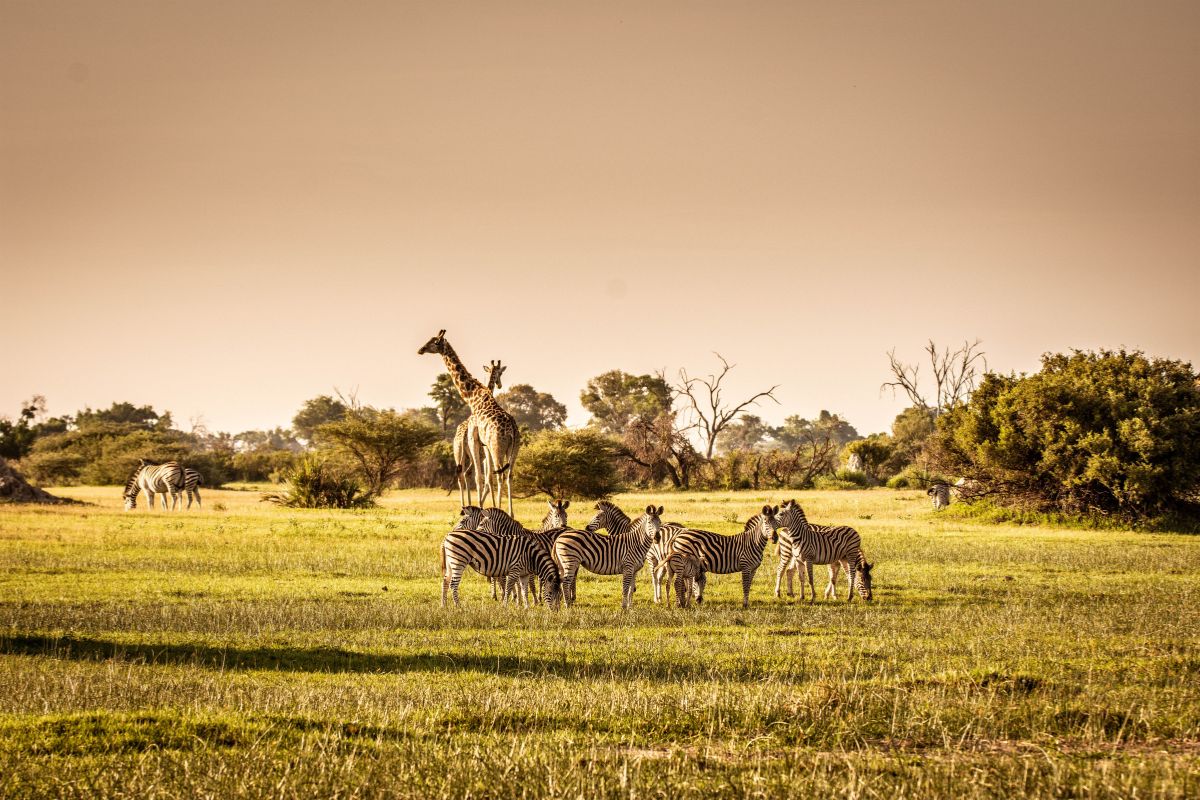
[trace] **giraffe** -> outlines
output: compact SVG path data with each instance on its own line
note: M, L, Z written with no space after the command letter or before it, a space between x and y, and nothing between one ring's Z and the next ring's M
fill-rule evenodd
M456 478L460 492L460 502L464 507L472 504L471 484L467 476L467 470L472 469L475 463L482 464L482 446L472 415L458 425L453 441L453 454L456 465ZM496 390L502 388L502 376L506 368L500 361L494 360L488 365L484 365L484 371L489 374L488 391L494 396ZM479 485L477 476L477 482L475 486L481 506L485 501L487 493L483 486Z
M447 369L461 396L471 409L483 452L482 465L477 461L474 468L478 486L482 487L481 474L487 479L490 492L492 475L496 476L495 493L492 498L494 507L498 505L502 476L507 489L509 514L513 513L511 481L513 468L520 445L519 431L513 417L502 408L485 386L470 374L446 339L444 329L418 350L418 354L436 353L442 356Z

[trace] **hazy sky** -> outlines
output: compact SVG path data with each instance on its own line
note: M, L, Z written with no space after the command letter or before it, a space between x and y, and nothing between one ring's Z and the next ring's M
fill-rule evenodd
M569 404L573 425L586 421L577 396L587 379L605 370L711 369L714 349L739 365L730 384L740 393L780 382L780 405L760 409L767 420L834 409L865 432L886 429L903 403L879 392L891 347L915 360L925 339L982 338L993 369L1032 370L1043 351L1123 345L1200 362L1200 2L595 2L61 2L0 0L0 320L6 340L0 370L0 412L14 415L25 396L43 392L53 414L129 400L171 410L180 422L201 414L214 431L286 425L303 399L340 387L377 406L421 406L441 363L415 352L440 327L479 378L488 359L503 359L508 383L527 382Z

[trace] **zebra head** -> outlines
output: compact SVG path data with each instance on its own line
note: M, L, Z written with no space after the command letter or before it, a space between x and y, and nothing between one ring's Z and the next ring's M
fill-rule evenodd
M872 602L873 597L872 590L872 570L874 565L862 560L856 568L856 584L859 595L868 603Z
M661 516L664 510L663 506L647 505L645 514L632 522L631 535L641 534L647 544L659 542L661 537Z
M628 530L631 523L630 518L614 504L608 501L598 501L595 506L597 512L585 527L588 532L594 532L602 528L612 533L620 533Z
M780 506L765 505L760 514L754 516L746 523L746 531L752 530L760 535L764 546L768 539L774 542L778 541L779 516Z
M478 506L465 506L461 508L459 522L454 526L453 530L457 531L468 530L478 530L484 518L484 510Z
M542 522L542 531L547 531L559 528L563 528L567 527L567 509L570 504L570 500L561 500L557 501L547 501L549 510Z
M441 354L445 352L446 345L445 336L445 329L441 329L437 335L433 337L423 346L418 350L418 354L436 353Z
M137 497L140 491L137 482L138 477L146 464L145 460L139 459L139 466L135 469L133 475L129 478L123 492L124 510L129 511L136 509Z
M802 531L809 526L806 516L798 502L794 498L786 501L780 506L776 508L776 519L777 527L785 528L791 531Z

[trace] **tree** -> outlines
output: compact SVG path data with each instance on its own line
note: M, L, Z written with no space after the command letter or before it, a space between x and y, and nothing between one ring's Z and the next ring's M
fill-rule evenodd
M468 418L471 413L470 408L461 396L449 373L439 373L428 394L434 400L434 406L438 414L438 420L444 436L457 429L460 423Z
M668 477L676 488L690 489L693 473L704 462L687 435L688 428L679 426L677 415L674 411L665 411L650 419L639 417L630 422L621 438L622 446L621 455L642 472L642 483L653 485Z
M367 406L347 413L341 420L324 423L316 429L315 436L318 443L334 448L347 456L356 466L370 496L379 496L395 476L409 463L416 459L423 448L440 438L437 429L391 410L377 410Z
M560 429L566 424L567 408L548 393L537 392L530 384L516 384L496 397L501 406L513 416L518 425L532 432L548 429Z
M39 437L66 431L71 423L71 418L56 418L46 419L46 398L42 395L35 395L22 404L21 410L15 422L5 417L0 417L0 457L4 458L19 459L28 454Z
M580 397L582 406L592 414L591 424L608 433L620 436L634 420L650 421L672 408L672 390L662 376L644 375L635 376L618 370L612 370L589 380Z
M946 411L952 410L967 401L981 376L987 369L986 357L979 348L981 341L977 339L973 342L965 342L961 348L951 351L948 346L940 349L931 339L924 349L929 358L933 383L933 394L928 398L920 386L920 364L911 365L900 362L896 356L894 347L888 354L893 380L884 383L880 389L891 388L894 395L897 389L905 392L914 407L931 410L935 419Z
M94 410L87 408L77 413L75 420L76 426L81 429L105 423L130 424L141 428L165 430L171 428L172 420L169 412L157 413L150 405L136 406L127 402L114 402L109 409Z
M746 407L756 404L762 398L769 398L778 402L773 393L778 385L756 393L746 400L733 405L724 404L722 383L734 365L730 365L720 354L715 353L722 365L720 372L703 377L691 377L684 368L679 370L679 383L672 388L678 397L686 398L703 441L706 459L711 459L717 439L721 433Z
M941 473L965 477L972 494L992 497L1003 504L1069 513L1115 514L1133 521L1172 511L1191 510L1200 492L1200 388L1190 363L1149 357L1138 351L1075 351L1068 354L1043 355L1041 371L1028 376L986 374L969 402L943 415L930 441L931 461Z
M727 426L718 437L718 449L723 452L746 451L765 449L769 439L773 437L773 429L764 423L762 419L755 415L743 414L739 419Z
M309 442L313 441L316 429L324 424L342 420L345 416L348 409L346 404L340 400L327 395L321 395L305 402L292 420L292 429L296 435Z
M815 420L810 420L794 415L786 417L783 425L772 430L772 435L784 449L792 450L814 439L831 441L839 449L848 443L863 438L852 425L837 414L822 409Z
M894 454L895 446L892 437L887 434L879 433L855 441L846 446L845 452L858 455L862 465L862 471L877 483L882 482L889 474L889 464Z
M554 498L573 497L590 499L606 497L621 489L617 469L618 444L610 437L598 431L585 429L580 431L560 430L544 430L532 435L522 448L521 456L515 467L514 482L524 493L539 492Z

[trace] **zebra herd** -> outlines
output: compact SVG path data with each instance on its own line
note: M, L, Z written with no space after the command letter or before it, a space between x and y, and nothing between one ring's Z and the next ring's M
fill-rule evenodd
M138 494L145 492L148 508L154 509L156 494L162 494L162 506L165 511L167 507L167 495L171 497L171 510L182 504L182 496L186 494L188 510L194 499L198 508L202 507L199 488L202 483L200 472L172 461L161 464L152 463L142 459L127 482L123 494L125 511L136 510Z
M440 549L443 607L450 595L459 606L459 586L468 567L494 581L493 595L506 603L511 597L528 607L531 586L540 580L540 601L554 608L575 603L577 575L581 568L598 575L622 575L622 609L631 608L637 575L643 566L649 566L655 602L669 602L672 587L679 607L687 607L693 598L702 604L708 574L742 574L743 608L748 608L751 583L763 560L767 541L778 543L775 594L778 598L782 576L788 574L788 594L794 597L791 581L802 565L805 569L813 603L813 564L829 564L831 577L824 596L837 598L835 582L841 569L847 571L849 601L857 594L869 603L872 599L872 564L866 561L858 532L848 526L811 525L795 499L773 507L768 505L747 520L740 535L726 535L662 521L663 507L650 505L635 519L607 500L596 503L594 516L582 530L567 526L568 501L548 502L549 510L538 531L528 530L500 508L462 507L457 525L444 537ZM801 576L801 600L805 595Z

